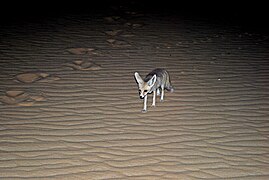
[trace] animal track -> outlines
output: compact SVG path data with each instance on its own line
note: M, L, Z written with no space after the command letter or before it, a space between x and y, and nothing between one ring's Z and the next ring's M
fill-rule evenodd
M70 48L65 50L67 51L67 52L71 54L77 55L92 54L98 54L96 53L94 48Z
M23 74L18 74L15 79L20 82L27 83L33 83L37 81L42 82L51 82L56 81L60 79L59 77L50 75L51 74L43 73L21 73Z
M144 14L133 11L125 11L125 14L133 17L140 17L144 16Z
M107 41L111 46L118 47L126 47L131 46L129 43L123 40L113 39L107 39Z
M75 61L74 61L71 63L66 64L66 66L74 70L88 71L91 70L99 70L103 68L99 65L95 63L90 61L77 60Z
M119 35L123 33L123 30L119 29L117 30L113 30L105 31L105 34L111 36L115 36Z
M24 91L20 90L10 90L5 92L7 93L3 96L0 96L0 102L1 102L6 105L10 105L25 106L31 106L37 102L41 101L45 101L45 97L42 95L31 95L29 94Z
M107 17L104 17L105 20L111 23L114 22L118 21L121 17L119 16L111 16Z
M134 29L139 28L144 26L144 24L138 23L132 23L128 22L124 24L126 26Z

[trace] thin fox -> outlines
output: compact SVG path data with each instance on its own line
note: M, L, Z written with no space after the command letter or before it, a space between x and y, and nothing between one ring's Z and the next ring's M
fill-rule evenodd
M137 71L134 75L138 85L140 98L143 99L144 99L144 105L142 111L142 112L146 112L147 110L147 95L152 93L153 91L153 97L152 106L155 106L156 98L156 92L158 96L159 95L161 94L160 102L161 100L161 103L164 99L164 91L165 89L171 92L175 91L171 84L170 77L168 73L165 69L158 68L151 71L143 80Z

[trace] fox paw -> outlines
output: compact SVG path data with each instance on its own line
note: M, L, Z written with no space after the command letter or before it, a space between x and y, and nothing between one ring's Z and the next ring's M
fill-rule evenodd
M148 111L145 109L144 109L140 112L145 113Z

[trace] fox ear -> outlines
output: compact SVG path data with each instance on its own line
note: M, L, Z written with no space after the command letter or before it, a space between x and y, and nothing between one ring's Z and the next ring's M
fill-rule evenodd
M135 72L134 76L135 74L135 78L138 84L142 84L144 82L142 78L140 77L139 73Z
M149 86L153 86L155 84L156 80L156 74L147 82Z

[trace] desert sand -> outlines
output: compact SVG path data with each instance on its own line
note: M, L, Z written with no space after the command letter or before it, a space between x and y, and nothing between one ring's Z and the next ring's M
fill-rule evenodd
M41 21L27 21L5 24L0 31L0 179L157 179L242 179L247 180L269 179L269 41L266 35L244 30L237 26L229 26L201 20L192 20L187 18L113 8L108 14L72 14L55 18L51 17ZM143 102L139 97L133 72L138 72L144 76L156 67L166 68L170 74L172 83L175 89L173 93L166 92L164 102L160 102L157 96L156 107L150 107L152 96L148 98L148 113L141 113Z

